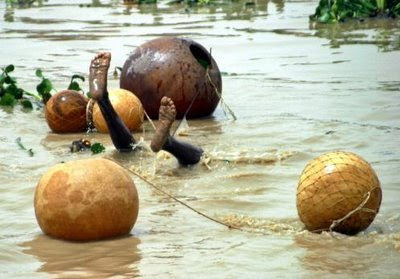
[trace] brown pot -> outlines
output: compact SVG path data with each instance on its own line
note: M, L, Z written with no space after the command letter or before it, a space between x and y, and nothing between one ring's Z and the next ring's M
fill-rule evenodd
M219 101L219 97L216 91L221 92L222 86L221 74L215 61L204 47L191 39L170 37L162 37L145 43L137 48L128 58L123 67L120 80L120 87L135 93L141 101L145 110L152 119L157 119L160 101L163 96L168 96L174 101L177 111L177 118L182 118L193 101L193 104L187 114L187 118L194 118L207 116L213 113ZM208 74L212 82L208 79L206 67L208 70Z
M72 90L64 90L55 94L50 98L46 104L45 109L45 117L49 127L53 132L58 133L73 133L82 132L86 130L86 108L88 100L84 95L76 91Z

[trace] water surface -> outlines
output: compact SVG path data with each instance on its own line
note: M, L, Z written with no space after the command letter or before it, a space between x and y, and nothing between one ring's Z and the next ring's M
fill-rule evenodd
M0 109L0 217L0 277L5 278L244 278L315 278L320 277L397 278L400 271L400 192L399 188L400 136L400 21L379 19L325 26L311 24L308 18L317 5L317 1L237 1L216 6L190 7L180 4L124 5L118 1L63 1L51 0L26 8L11 7L0 1L0 66L15 64L15 75L21 87L33 91L39 80L33 73L39 67L59 90L66 88L73 73L87 76L90 58L98 51L112 51L112 67L122 66L129 53L137 46L151 39L166 35L190 37L210 49L223 74L223 94L225 101L239 118L235 121L219 106L211 118L188 121L184 138L201 146L212 158L208 167L203 164L186 169L179 166L175 159L162 156L158 158L145 150L134 155L118 154L114 149L108 136L96 133L86 134L56 135L50 132L41 109L26 113L20 108ZM70 154L68 145L82 136L106 145L106 153L100 154L143 174L157 185L201 212L239 227L246 231L230 230L199 215L163 195L132 174L140 195L140 211L137 223L128 237L89 243L72 243L52 239L42 234L36 222L33 206L33 193L40 176L51 166L59 162L94 156L88 153ZM298 178L307 162L320 154L337 149L355 152L369 161L379 176L383 191L383 200L379 214L368 230L353 237L305 232L297 216L295 196ZM143 137L147 144L152 134L150 123L144 123L144 132L135 133L135 138ZM18 136L27 148L32 148L35 156L31 157L15 143ZM110 74L109 87L118 87L118 80Z

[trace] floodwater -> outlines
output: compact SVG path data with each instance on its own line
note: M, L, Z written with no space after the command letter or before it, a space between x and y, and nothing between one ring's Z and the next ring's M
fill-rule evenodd
M73 73L87 76L90 58L98 51L105 50L113 52L112 67L122 66L129 53L146 41L164 35L187 36L212 49L212 54L223 73L223 94L225 102L237 116L236 122L220 105L211 118L184 122L180 133L186 140L202 146L212 160L190 168L180 168L175 159L164 155L157 157L145 149L135 154L117 154L107 135L97 133L60 135L51 133L45 121L42 109L27 112L18 107L0 110L0 278L257 278L399 278L400 271L400 20L379 19L328 26L316 26L307 19L317 5L317 1L236 1L215 6L192 7L182 4L125 5L118 1L72 1L51 0L28 7L11 7L0 1L0 66L15 64L14 75L21 87L33 91L40 80L33 73L40 67L58 90L65 89ZM243 230L229 229L198 214L167 197L132 173L140 196L140 210L137 222L129 236L110 240L86 243L74 243L52 239L42 233L36 222L33 205L34 188L41 175L55 163L94 156L107 157L146 177L150 181L198 211ZM295 195L299 176L308 161L323 153L338 149L354 152L369 161L377 173L383 189L383 201L377 218L366 231L352 237L329 233L313 234L305 231L297 216ZM106 145L106 152L98 156L88 153L70 154L68 145L81 136ZM150 123L145 123L143 132L134 133L137 139L143 137L146 145L153 132ZM15 143L18 136L26 148L34 152L33 158ZM110 74L109 87L118 87L118 79ZM88 88L87 81L81 85Z

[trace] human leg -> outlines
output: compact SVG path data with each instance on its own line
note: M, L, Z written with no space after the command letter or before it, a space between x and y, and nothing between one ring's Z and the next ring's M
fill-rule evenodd
M156 130L151 143L151 148L154 152L158 152L162 149L170 153L175 156L178 160L180 164L185 165L191 165L195 164L199 162L203 153L202 149L189 143L181 141L171 136L169 132L173 122L176 116L176 109L174 104L172 100L167 97L163 97L161 101L159 112L159 119Z
M113 144L119 151L128 152L132 150L132 147L136 142L129 130L115 111L108 97L107 84L107 75L110 64L111 54L107 52L97 54L91 62L89 77L89 84L91 97L97 102L108 127ZM156 131L151 142L151 148L155 153L162 149L174 155L182 165L190 165L198 163L203 153L202 149L193 145L176 139L169 134L171 126L176 116L176 110L173 101L167 97L162 97L159 113L159 120Z
M112 141L117 150L123 152L127 152L131 151L133 146L136 142L131 133L114 109L109 99L107 88L107 75L110 64L111 57L111 53L106 52L102 53L98 53L92 61L91 60L89 75L89 85L91 97L97 102L108 127Z

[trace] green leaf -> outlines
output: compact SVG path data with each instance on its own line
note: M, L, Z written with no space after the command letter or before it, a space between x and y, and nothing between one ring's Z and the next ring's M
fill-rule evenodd
M38 93L42 98L43 102L45 103L50 99L51 95L51 93L50 93L54 88L54 87L48 78L43 78L42 82L36 87Z
M8 75L6 75L4 81L5 84L14 84L16 83L16 79L12 77L11 77Z
M23 108L28 109L33 109L33 105L31 101L27 99L21 99L21 101L20 102L23 107Z
M5 73L9 73L13 71L14 71L15 68L13 64L11 64L7 66L4 70Z
M199 58L197 60L200 65L205 69L206 69L211 65L208 63L209 62L203 59Z
M331 21L331 18L329 13L326 13L324 14L320 17L318 19L319 22L323 23L327 23Z
M9 106L13 107L15 105L16 101L14 96L8 93L7 93L3 95L0 100L0 105L3 106Z
M86 79L82 76L78 75L73 75L71 78L70 84L69 84L68 88L69 90L82 91L83 93L83 89L82 89L77 81L74 80L76 79L80 79L83 83L85 80Z
M43 78L43 74L41 69L37 69L35 73L36 76L40 78Z
M105 151L105 147L100 143L95 143L91 145L91 148L90 148L93 154L97 154Z
M74 74L71 78L71 82L76 79L80 79L83 83L85 80L85 78L83 76L75 74L75 76Z
M76 82L74 81L70 83L68 87L68 90L72 90L79 91L81 90L80 85Z
M0 86L2 86L5 81L6 75L4 72L0 75Z
M18 99L22 98L23 94L23 90L19 88L14 84L11 84L5 88L5 93L8 94L12 95L16 98L14 99Z

